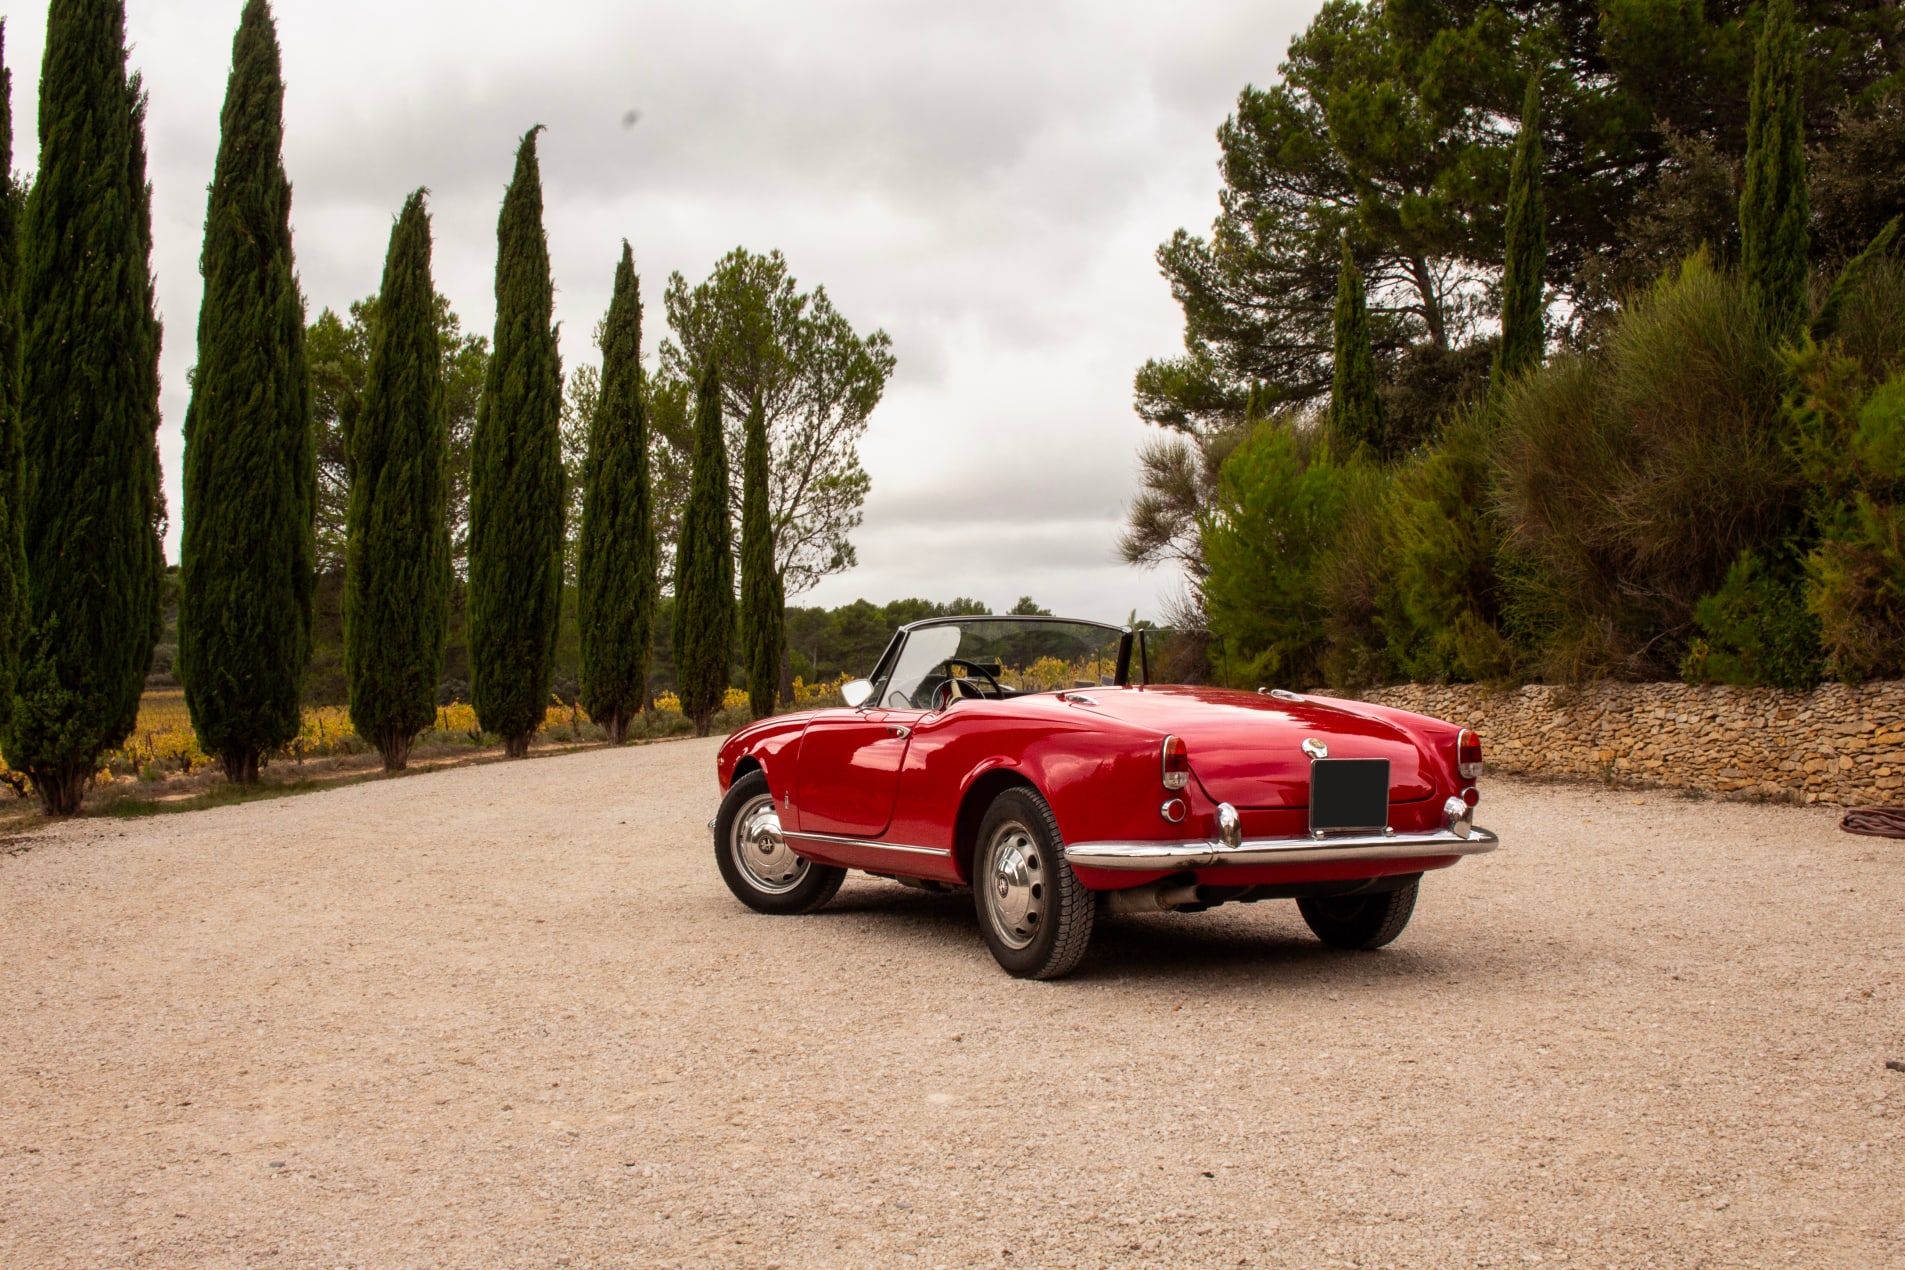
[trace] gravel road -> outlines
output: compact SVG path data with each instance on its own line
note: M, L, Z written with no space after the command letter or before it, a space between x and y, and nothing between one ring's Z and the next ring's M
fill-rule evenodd
M1508 845L1427 879L1412 927L1387 951L1345 955L1315 943L1288 902L1105 923L1079 973L1055 984L1011 980L984 951L965 895L930 896L859 876L813 917L757 917L724 892L708 849L715 743L708 740L472 767L282 800L140 821L83 821L0 846L0 1266L1523 1266L1905 1266L1905 1075L1884 1065L1905 1055L1905 845L1838 834L1832 812L1497 780L1486 783L1481 817Z

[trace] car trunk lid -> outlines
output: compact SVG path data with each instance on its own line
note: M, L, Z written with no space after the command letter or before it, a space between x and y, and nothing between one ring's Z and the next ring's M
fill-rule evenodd
M1099 694L1099 709L1159 733L1176 735L1186 742L1192 774L1211 799L1245 809L1300 808L1308 805L1311 760L1301 746L1312 737L1327 747L1329 758L1381 758L1390 762L1390 801L1413 802L1433 794L1433 776L1413 737L1391 722L1355 712L1354 704L1189 687L1147 687Z

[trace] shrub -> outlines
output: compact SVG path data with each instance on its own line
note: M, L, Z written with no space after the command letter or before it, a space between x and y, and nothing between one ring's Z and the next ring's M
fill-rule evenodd
M1199 521L1208 576L1203 583L1204 603L1219 646L1215 655L1228 658L1239 679L1311 685L1321 678L1329 614L1324 582L1324 561L1343 524L1352 484L1346 468L1328 462L1310 436L1297 433L1286 420L1274 419L1260 425L1223 465L1215 504Z
M1810 690L1821 679L1820 621L1807 607L1804 575L1788 553L1771 564L1757 552L1747 551L1732 566L1719 590L1699 601L1694 616L1705 637L1693 639L1680 671L1689 682L1714 682Z
M1490 450L1495 437L1494 416L1480 405L1456 415L1434 446L1396 472L1383 507L1384 569L1391 593L1388 633L1392 660L1401 674L1416 680L1497 680L1513 674L1514 652L1501 633L1501 588L1497 565L1501 544L1499 521L1493 510L1494 484Z
M1816 539L1805 559L1806 602L1819 625L1826 672L1848 681L1905 673L1905 468L1905 371L1897 372L1875 388L1862 360L1811 347L1792 358L1803 389L1794 407L1795 458L1811 484L1810 511Z
M1510 621L1542 674L1560 679L1611 673L1633 678L1662 678L1676 671L1696 631L1695 609L1701 598L1718 590L1743 552L1769 549L1792 535L1802 516L1802 484L1787 454L1782 394L1789 380L1771 338L1747 301L1741 282L1697 256L1617 316L1601 351L1557 358L1541 371L1511 384L1501 395L1502 433L1498 456L1501 502L1513 566L1504 565Z

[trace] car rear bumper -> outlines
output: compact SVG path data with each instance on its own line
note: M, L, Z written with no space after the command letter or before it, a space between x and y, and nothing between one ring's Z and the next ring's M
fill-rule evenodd
M1232 844L1219 840L1074 843L1065 848L1066 861L1074 867L1156 872L1229 866L1249 866L1459 856L1487 853L1499 847L1499 838L1487 829L1471 828L1466 836L1447 828L1426 833L1392 833L1345 836L1242 840Z

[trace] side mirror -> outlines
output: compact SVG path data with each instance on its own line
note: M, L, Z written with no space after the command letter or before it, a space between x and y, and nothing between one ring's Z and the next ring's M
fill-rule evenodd
M847 707L857 709L868 701L873 694L874 688L871 682L865 679L855 679L841 686L841 695Z

